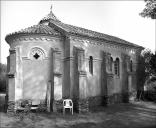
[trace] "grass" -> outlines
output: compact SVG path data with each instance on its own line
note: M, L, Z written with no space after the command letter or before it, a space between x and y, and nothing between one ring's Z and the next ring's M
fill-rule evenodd
M5 113L0 113L1 124L1 128L156 128L156 104L151 102L134 102L134 103L110 105L106 107L97 107L93 108L90 112L86 114L82 114L74 113L74 115L68 114L64 115L61 113L32 113L31 117L26 117L22 120L19 119L11 116L9 116Z

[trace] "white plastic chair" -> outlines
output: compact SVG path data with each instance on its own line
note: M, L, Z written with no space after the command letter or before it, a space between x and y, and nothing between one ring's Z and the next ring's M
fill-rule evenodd
M70 109L70 113L71 111L73 116L73 103L71 99L64 99L63 102L63 114L65 114L65 109L68 108Z

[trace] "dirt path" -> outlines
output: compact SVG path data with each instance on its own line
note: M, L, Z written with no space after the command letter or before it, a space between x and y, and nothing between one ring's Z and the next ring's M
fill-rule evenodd
M28 118L24 118L21 122L21 120L14 117L11 117L4 113L0 113L0 128L156 128L156 104L149 102L134 102L136 103L123 104L111 105L107 107L97 107L92 110L89 113L85 114L80 114L74 113L74 115L73 116L68 114L66 115L62 115L62 113L38 114L33 114Z

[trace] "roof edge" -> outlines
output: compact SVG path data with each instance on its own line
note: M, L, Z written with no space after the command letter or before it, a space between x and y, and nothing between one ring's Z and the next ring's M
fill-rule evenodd
M68 31L62 27L60 27L60 26L56 24L51 20L49 23L52 24L58 28L58 30L62 29L60 30L63 31L71 35L79 36L87 38L85 37L89 38L94 39L100 40L99 39L103 41L103 40L108 41L114 44L113 42L115 42L121 45L129 46L132 47L142 49L144 49L144 47L133 43L127 41L118 37L113 36L106 34L105 35L113 37L123 41L127 43L122 43L118 41L112 41L108 40L98 37L94 37L86 35L81 34L79 33L75 33ZM105 34L103 33L102 33L94 31L88 29L82 28L83 29L94 32L101 34ZM81 28L80 26L79 28Z
M30 38L34 36L39 36L50 37L54 37L59 38L62 36L58 35L45 34L39 33L15 33L17 34L12 34L6 35L5 40L10 46L11 40L16 39L22 37L32 36Z

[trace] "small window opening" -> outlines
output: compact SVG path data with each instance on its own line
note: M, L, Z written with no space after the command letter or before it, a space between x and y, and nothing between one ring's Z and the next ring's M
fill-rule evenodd
M114 65L114 69L115 75L119 76L119 59L118 57L115 61Z
M91 55L89 58L89 71L93 76L93 57Z
M110 70L112 73L113 65L113 58L111 57Z
M41 56L38 55L38 53L34 53L36 54L32 56L36 59L37 59Z
M131 59L130 64L130 72L133 72L133 63Z

